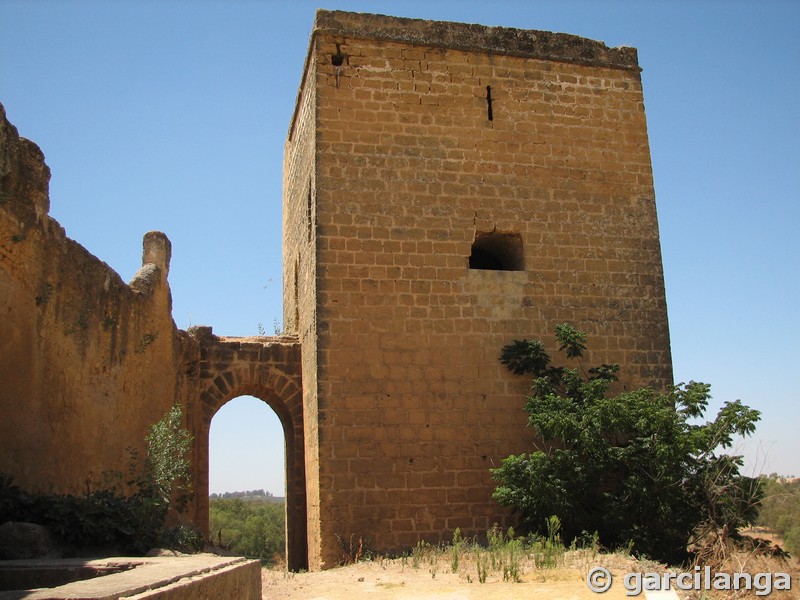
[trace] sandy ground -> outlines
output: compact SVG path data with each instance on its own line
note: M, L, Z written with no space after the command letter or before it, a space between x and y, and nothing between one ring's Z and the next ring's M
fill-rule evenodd
M587 551L566 554L562 564L556 568L538 568L530 559L520 563L521 583L503 581L501 568L490 571L485 584L478 583L477 564L473 555L461 556L457 573L452 572L450 554L441 552L436 558L424 557L414 563L411 558L369 561L319 572L294 574L279 570L263 569L262 574L263 599L348 600L365 597L374 600L518 600L536 598L552 600L616 600L632 597L622 582L626 573L665 572L664 568L654 563L642 562L617 554L598 554ZM793 558L789 564L776 562L758 565L758 570L777 572L788 571L792 578L792 591L774 591L768 596L741 593L653 592L637 596L649 600L719 600L723 598L767 598L782 600L800 600L800 563ZM607 567L613 576L613 584L607 592L598 595L588 588L586 578L590 568ZM757 566L742 564L743 570Z
M593 558L586 556L554 569L538 569L531 563L523 563L520 583L504 581L500 570L489 573L486 583L478 583L476 562L466 557L459 564L458 573L452 573L450 558L446 554L433 563L427 558L414 567L410 559L399 559L364 562L320 572L294 574L265 569L262 576L263 599L353 600L362 597L378 600L463 600L467 599L506 600L541 598L556 600L598 600L599 596L588 589L586 582L586 573L591 566L607 566L618 581L610 590L602 595L603 600L627 599L626 590L620 582L623 574L631 570L634 562L614 556Z

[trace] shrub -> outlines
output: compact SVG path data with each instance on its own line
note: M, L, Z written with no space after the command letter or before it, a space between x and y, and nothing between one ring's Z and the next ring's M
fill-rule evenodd
M584 532L597 530L600 543L611 548L633 544L634 553L673 563L686 559L688 545L710 534L726 537L756 518L760 490L759 481L740 475L741 457L716 453L731 446L734 435L751 435L761 414L737 401L724 404L714 421L699 424L710 398L710 387L703 383L679 384L663 394L647 387L615 395L608 393L620 366L605 364L586 370L581 363L586 346L586 335L565 324L556 326L555 335L567 358L577 362L577 368L554 367L541 341L517 340L502 349L501 360L513 373L533 375L531 393L525 404L529 424L538 439L530 453L507 457L492 473L498 483L493 496L500 504L514 508L533 532L546 533L547 518L555 514L561 521L563 538L569 541Z
M185 527L176 532L164 530L165 518L174 498L174 506L181 511L190 496L188 451L192 437L181 427L182 411L177 404L159 421L152 426L147 437L147 455L143 465L139 465L137 452L132 452L131 472L134 477L130 483L137 486L138 491L134 495L125 496L117 489L91 491L79 496L59 494L34 494L25 492L13 484L10 477L0 475L0 522L15 520L37 523L45 526L78 552L109 548L127 553L140 554L158 545L184 550L195 549L200 544L196 541L197 531L193 534Z

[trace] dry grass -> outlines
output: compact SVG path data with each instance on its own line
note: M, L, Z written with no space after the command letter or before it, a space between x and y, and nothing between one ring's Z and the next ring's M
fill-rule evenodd
M692 566L709 567L713 573L748 573L752 575L759 573L787 573L792 579L792 591L773 591L769 597L800 599L800 562L797 558L787 555L782 549L782 539L773 533L762 529L743 530L744 541L752 540L752 544L736 545L729 542L723 542L717 539L708 544L703 554ZM766 597L762 595L756 595L756 589L727 592L710 590L701 592L693 592L686 596L692 600L727 600Z
M456 535L453 544L438 546L420 543L409 554L396 558L379 557L322 572L293 574L273 569L263 571L264 598L313 598L317 600L347 600L366 594L375 600L437 599L442 598L518 599L534 597L546 597L556 600L601 598L607 600L629 597L622 581L626 573L664 573L683 570L648 561L638 560L625 552L603 553L594 545L582 548L564 548L557 539L523 540L495 530L486 547ZM729 548L717 553L715 565L710 565L712 572L789 573L795 586L800 586L800 565L796 559L787 560ZM600 597L586 587L586 576L590 568L604 566L614 575L615 583L609 591ZM722 592L712 591L678 592L682 600L711 600L761 598L755 591ZM770 598L800 600L798 589L773 592ZM354 540L353 549L358 550L358 543ZM693 564L685 569L692 572Z

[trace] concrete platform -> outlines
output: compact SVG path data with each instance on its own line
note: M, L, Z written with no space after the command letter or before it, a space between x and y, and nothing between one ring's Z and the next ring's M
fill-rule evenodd
M181 557L119 557L99 559L51 559L0 561L0 591L0 600L123 600L185 600L210 599L261 600L261 562L240 557L226 557L204 554Z

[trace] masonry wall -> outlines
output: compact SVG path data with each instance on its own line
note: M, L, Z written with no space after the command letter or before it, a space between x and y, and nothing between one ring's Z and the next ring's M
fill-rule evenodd
M235 338L214 336L211 327L195 327L190 329L191 337L199 344L198 389L189 402L190 429L195 439L193 481L196 494L192 517L213 540L214 531L208 531L209 511L209 436L212 419L222 406L236 397L246 395L258 398L264 402L276 413L283 427L285 446L286 480L286 559L289 570L308 569L305 459L303 405L301 371L301 349L298 339L292 336Z
M409 549L418 539L445 540L457 526L467 537L512 521L489 499L493 488L488 469L510 454L531 448L523 408L527 382L508 373L497 360L502 346L522 336L543 339L555 354L551 334L556 323L569 322L589 334L590 361L623 363L622 386L670 384L671 366L656 212L640 76L635 51L609 49L599 43L570 36L319 11L287 153L286 209L294 228L285 229L285 258L314 248L298 238L307 182L294 175L310 158L298 148L313 148L316 288L286 279L287 295L304 311L316 311L316 329L303 341L305 354L316 353L316 389L305 392L318 413L319 550L310 547L312 568L334 565L343 555L339 541L362 538L369 547L383 551ZM469 269L473 242L494 231L522 242L522 271Z
M19 137L0 106L0 332L0 473L14 476L14 482L29 491L79 493L123 482L130 460L127 447L142 448L147 428L161 417L180 396L186 372L179 336L172 322L170 293L167 281L170 247L165 235L155 233L146 235L142 268L129 286L109 267L67 236L59 224L47 215L49 171L40 150L33 143Z
M209 429L214 415L228 401L243 394L259 397L277 413L285 431L287 476L287 563L290 569L308 568L307 553L304 439L300 345L295 337L217 338L210 327L195 327L188 333L177 329L172 320L168 276L171 248L164 233L146 233L143 243L143 266L128 285L111 268L67 236L59 224L49 217L48 170L38 146L20 137L0 106L0 473L12 476L14 483L29 492L80 494L92 490L126 487L132 447L145 457L145 435L175 402L184 407L185 425L195 438L190 457L195 495L185 515L208 534Z

